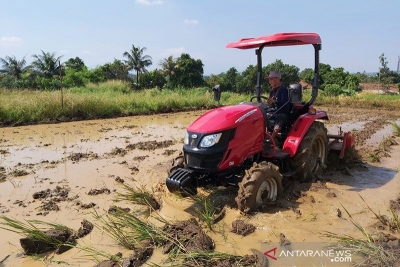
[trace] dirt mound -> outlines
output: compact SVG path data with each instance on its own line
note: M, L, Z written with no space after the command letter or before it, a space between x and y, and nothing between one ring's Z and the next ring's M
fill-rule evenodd
M70 188L66 187L56 186L54 190L48 189L39 191L32 194L32 198L36 200L41 200L41 204L38 208L40 212L36 214L45 216L51 211L59 211L60 209L57 203L59 203L65 201L72 201L80 197L77 195L73 197L69 197Z
M186 250L186 252L191 252L212 251L214 248L214 243L212 239L207 235L203 231L201 226L193 219L188 219L190 220L178 222L174 224L168 224L162 229L170 236L175 236ZM163 253L169 253L172 249L176 248L177 244L171 240L165 244L163 249Z
M130 144L126 146L126 149L129 150L137 149L142 150L154 150L160 148L166 148L174 144L174 141L172 140L167 140L163 141L159 141L161 142L155 141L139 142L134 144Z

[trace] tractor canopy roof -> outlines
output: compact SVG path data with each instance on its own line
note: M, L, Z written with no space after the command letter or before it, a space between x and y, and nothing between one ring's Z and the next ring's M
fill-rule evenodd
M276 33L276 34L257 37L251 38L243 38L236 42L233 42L226 45L226 48L231 48L248 49L264 47L285 46L299 45L310 44L321 44L321 40L320 36L316 33Z

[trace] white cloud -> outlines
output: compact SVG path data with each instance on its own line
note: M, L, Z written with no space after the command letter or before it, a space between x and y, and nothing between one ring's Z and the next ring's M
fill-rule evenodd
M199 21L195 19L190 19L192 20L186 19L183 21L185 24L191 24L195 25L199 23Z
M162 0L136 0L137 3L145 5L159 5L163 4L164 1Z
M178 47L176 48L171 48L165 49L161 52L162 56L167 57L167 56L171 56L171 55L175 57L179 56L183 53L185 52L185 48L183 47Z
M17 47L22 46L23 42L22 38L14 36L10 36L8 37L0 37L0 46L7 47Z

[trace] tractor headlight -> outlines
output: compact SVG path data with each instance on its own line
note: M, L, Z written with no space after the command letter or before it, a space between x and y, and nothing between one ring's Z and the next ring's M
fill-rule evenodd
M216 144L219 140L221 136L221 133L216 133L218 134L213 134L204 136L201 141L200 146L201 147L210 147Z
M187 145L189 144L189 134L187 131L184 138L184 144Z

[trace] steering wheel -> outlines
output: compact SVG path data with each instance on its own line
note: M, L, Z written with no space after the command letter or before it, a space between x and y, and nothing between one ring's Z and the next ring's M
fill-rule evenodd
M268 98L264 96L254 96L252 97L251 97L250 101L251 103L253 99L257 99L258 97L267 101L268 101Z
M261 99L265 100L265 102L261 101L261 103L263 103L266 107L267 109L271 109L274 108L269 105L268 104L268 99L270 99L264 96L259 96ZM252 97L251 97L250 101L251 103L253 99L257 99L258 96L254 96Z

